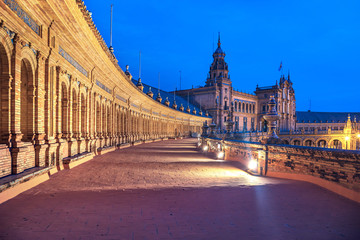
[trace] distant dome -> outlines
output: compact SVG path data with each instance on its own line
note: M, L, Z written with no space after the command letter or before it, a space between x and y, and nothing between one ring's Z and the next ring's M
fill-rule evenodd
M224 53L222 49L220 48L222 47L218 47L214 53L217 54L223 54Z

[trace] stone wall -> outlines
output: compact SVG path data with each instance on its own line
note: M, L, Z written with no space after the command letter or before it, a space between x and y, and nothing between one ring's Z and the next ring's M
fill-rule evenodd
M8 148L7 145L3 144L5 145L0 145L0 178L7 175L11 174L11 161L8 160L11 159L10 153Z
M259 163L255 172L261 175L268 176L281 177L309 181L357 201L360 201L360 151L355 151L298 146L264 144L251 142L239 141L223 141L219 139L208 139L203 139L203 144L208 144L211 151L218 151L215 147L220 143L225 152L225 160L240 161L246 169L250 160L255 160Z
M268 147L268 172L274 172L293 173L313 176L319 178L339 184L347 188L360 192L360 155L358 151L351 151L331 149L325 149L309 147L280 146L270 145Z

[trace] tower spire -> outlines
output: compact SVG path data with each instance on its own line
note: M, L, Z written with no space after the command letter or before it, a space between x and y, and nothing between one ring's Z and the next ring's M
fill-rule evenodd
M141 51L139 51L139 76L137 86L142 92L144 88L144 87L141 81Z
M218 32L218 43L217 44L220 49L221 44L220 39L220 32Z
M111 8L110 21L110 45L109 49L112 54L113 54L114 50L112 46L112 29L113 13L113 4L111 4Z
M141 79L141 49L139 52L139 79Z

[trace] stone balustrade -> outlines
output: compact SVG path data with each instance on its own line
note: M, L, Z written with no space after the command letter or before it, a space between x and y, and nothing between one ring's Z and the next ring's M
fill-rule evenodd
M217 138L202 138L199 145L203 148L207 146L207 151L214 152L224 151L224 160L238 161L243 165L245 169L259 175L284 178L307 181L319 185L339 194L356 201L360 202L360 151L332 149L298 146L267 144L255 142L251 142L232 140L224 140ZM249 164L251 160L257 162L253 170L249 169Z

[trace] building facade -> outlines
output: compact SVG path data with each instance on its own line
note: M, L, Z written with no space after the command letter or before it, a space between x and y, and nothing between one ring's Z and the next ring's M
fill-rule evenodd
M267 123L263 118L264 114L268 111L267 107L267 103L271 95L275 95L278 111L281 116L278 125L281 131L295 130L295 123L296 119L295 115L296 107L295 94L292 83L290 79L290 75L286 78L282 75L279 81L274 86L266 87L257 87L254 94L250 94L237 91L232 87L232 81L230 77L228 65L225 60L226 55L221 46L220 36L219 36L217 48L213 54L213 61L210 66L210 68L205 85L199 88L195 88L177 91L177 95L190 98L192 102L200 106L203 110L208 112L214 122L220 130L225 130L225 123L227 119L229 111L232 111L233 119L234 123L233 127L233 131L239 132L254 131L266 131Z
M360 150L360 124L356 119L360 118L360 113L342 113L336 112L332 113L324 112L299 112L297 114L296 131L280 132L279 137L283 140L285 144L305 146L340 149L355 150Z
M355 120L360 118L360 113L350 113L349 118L347 113L332 113L306 112L296 111L296 104L295 93L289 73L287 77L281 75L279 80L273 86L261 87L257 86L253 94L242 93L233 89L230 77L228 65L225 60L226 55L221 47L220 36L218 42L218 46L213 55L213 59L204 87L183 90L175 92L184 98L189 98L191 102L197 105L204 111L208 112L211 117L213 122L217 125L219 136L223 136L226 129L226 125L229 115L230 110L234 124L231 130L235 132L235 137L252 141L260 141L265 135L258 132L266 132L268 124L264 118L268 111L268 103L270 96L274 96L276 104L276 109L280 118L277 122L278 131L278 135L286 144L306 146L356 150L360 148L360 140L359 123Z
M113 52L106 45L92 20L91 15L81 0L18 1L14 0L0 1L0 80L1 87L0 110L0 177L16 174L35 168L61 168L64 159L71 160L85 154L96 153L106 148L115 148L124 144L178 136L186 136L193 132L200 133L202 124L209 118L199 115L197 111L189 112L176 110L151 98L133 84L129 75L125 74L119 66Z

